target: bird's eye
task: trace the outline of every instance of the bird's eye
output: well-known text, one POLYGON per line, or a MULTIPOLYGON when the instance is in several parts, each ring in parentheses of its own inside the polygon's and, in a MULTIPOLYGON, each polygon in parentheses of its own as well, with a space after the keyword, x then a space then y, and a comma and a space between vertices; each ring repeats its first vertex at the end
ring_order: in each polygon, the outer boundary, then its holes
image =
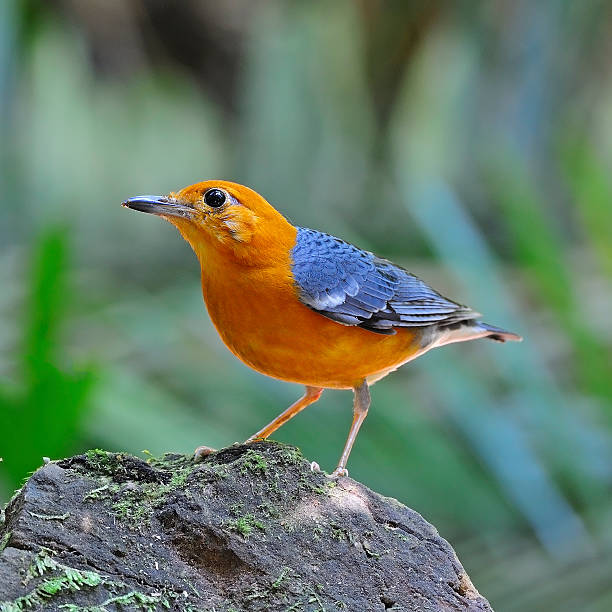
POLYGON ((203 198, 205 203, 210 207, 217 208, 223 205, 226 201, 226 196, 225 192, 221 190, 216 188, 212 188, 205 192, 203 198))

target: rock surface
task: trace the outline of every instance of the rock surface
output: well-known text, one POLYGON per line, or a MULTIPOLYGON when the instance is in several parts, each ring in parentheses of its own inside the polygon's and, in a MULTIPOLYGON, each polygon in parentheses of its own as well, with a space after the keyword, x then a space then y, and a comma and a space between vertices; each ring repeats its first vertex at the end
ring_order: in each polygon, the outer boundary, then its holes
POLYGON ((487 601, 478 594, 448 543, 416 512, 346 477, 336 481, 311 471, 308 463, 295 448, 274 443, 258 443, 222 449, 196 464, 188 456, 172 455, 145 461, 132 456, 95 451, 46 465, 33 474, 0 516, 0 610, 4 612, 26 610, 109 611, 113 610, 264 611, 491 610, 487 601))

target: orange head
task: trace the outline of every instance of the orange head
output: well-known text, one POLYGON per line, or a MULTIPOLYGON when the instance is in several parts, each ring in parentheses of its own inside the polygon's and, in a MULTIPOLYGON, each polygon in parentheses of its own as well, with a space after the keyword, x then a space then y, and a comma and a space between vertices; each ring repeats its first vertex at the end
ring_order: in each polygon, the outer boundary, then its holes
POLYGON ((286 252, 292 247, 296 233, 295 228, 261 196, 247 187, 227 181, 211 180, 197 183, 165 196, 140 196, 129 198, 121 204, 125 207, 160 216, 177 227, 184 238, 189 242, 202 263, 214 253, 235 259, 242 265, 258 265, 273 257, 276 249, 286 252))

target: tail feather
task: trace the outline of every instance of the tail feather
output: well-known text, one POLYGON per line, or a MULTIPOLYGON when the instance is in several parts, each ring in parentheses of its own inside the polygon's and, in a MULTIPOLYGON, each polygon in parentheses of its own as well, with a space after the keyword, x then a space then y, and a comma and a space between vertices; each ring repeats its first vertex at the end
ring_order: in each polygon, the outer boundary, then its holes
POLYGON ((515 341, 522 341, 523 338, 519 335, 497 327, 478 321, 475 327, 482 330, 490 333, 484 336, 482 336, 498 342, 515 341))
POLYGON ((441 346, 452 343, 461 342, 483 338, 488 338, 498 342, 515 341, 521 341, 522 337, 517 334, 505 330, 479 321, 469 320, 464 320, 447 325, 432 326, 432 346, 441 346))

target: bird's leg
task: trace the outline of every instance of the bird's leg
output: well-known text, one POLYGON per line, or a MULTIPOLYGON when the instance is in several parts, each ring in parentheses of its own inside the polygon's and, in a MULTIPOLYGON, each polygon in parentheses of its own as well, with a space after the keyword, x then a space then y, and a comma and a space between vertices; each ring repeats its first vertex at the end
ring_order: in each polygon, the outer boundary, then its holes
POLYGON ((371 400, 368 383, 364 380, 359 386, 354 387, 353 421, 341 456, 337 467, 330 476, 333 477, 348 476, 348 472, 346 466, 351 450, 363 421, 367 415, 371 400))
POLYGON ((323 391, 323 388, 306 386, 304 395, 262 429, 247 439, 246 443, 268 438, 271 434, 279 428, 302 410, 319 399, 323 391))
MULTIPOLYGON (((324 388, 306 386, 305 394, 298 400, 282 413, 262 429, 247 439, 245 443, 266 439, 275 431, 299 412, 319 399, 324 388)), ((206 446, 200 446, 194 450, 194 461, 200 461, 216 450, 206 446)))

